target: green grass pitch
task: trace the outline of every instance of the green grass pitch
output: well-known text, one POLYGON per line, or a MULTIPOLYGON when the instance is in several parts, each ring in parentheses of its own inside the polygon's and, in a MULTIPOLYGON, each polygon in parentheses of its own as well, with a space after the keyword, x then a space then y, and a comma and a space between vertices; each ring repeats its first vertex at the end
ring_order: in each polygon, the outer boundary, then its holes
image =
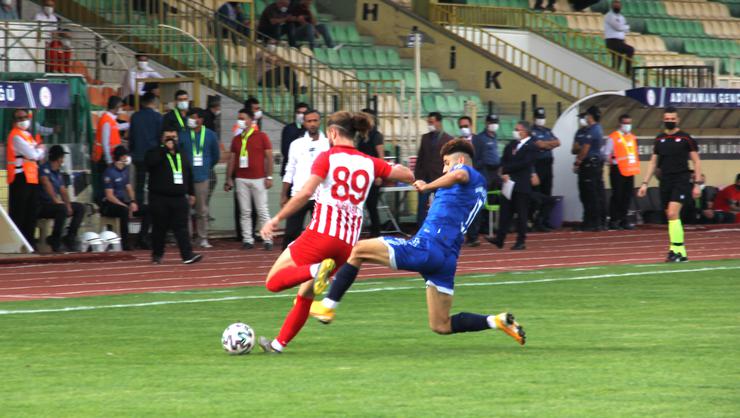
POLYGON ((527 330, 528 344, 523 348, 499 331, 440 336, 428 330, 423 284, 420 279, 395 279, 358 282, 340 307, 336 322, 326 327, 311 319, 284 355, 264 355, 257 349, 249 355, 229 356, 220 347, 220 333, 230 322, 245 321, 259 333, 274 336, 291 305, 293 292, 275 296, 260 287, 194 292, 164 293, 0 303, 0 417, 291 417, 332 416, 459 417, 737 417, 740 413, 740 260, 663 265, 615 266, 458 277, 453 310, 495 314, 510 309, 527 330))

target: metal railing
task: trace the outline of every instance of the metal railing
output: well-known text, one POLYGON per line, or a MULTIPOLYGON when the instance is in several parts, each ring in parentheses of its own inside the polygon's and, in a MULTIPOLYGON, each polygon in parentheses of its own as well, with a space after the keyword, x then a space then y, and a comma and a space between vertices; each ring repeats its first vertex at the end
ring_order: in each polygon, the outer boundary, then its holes
POLYGON ((711 88, 715 87, 715 75, 713 66, 642 66, 634 68, 634 72, 632 76, 632 88, 640 86, 661 87, 705 88, 711 88))
POLYGON ((614 70, 625 76, 629 76, 627 69, 634 61, 626 56, 607 49, 602 38, 587 35, 560 24, 547 15, 534 12, 528 9, 452 4, 440 4, 433 1, 430 5, 430 20, 443 26, 452 25, 476 27, 495 27, 525 29, 533 32, 597 63, 614 70))

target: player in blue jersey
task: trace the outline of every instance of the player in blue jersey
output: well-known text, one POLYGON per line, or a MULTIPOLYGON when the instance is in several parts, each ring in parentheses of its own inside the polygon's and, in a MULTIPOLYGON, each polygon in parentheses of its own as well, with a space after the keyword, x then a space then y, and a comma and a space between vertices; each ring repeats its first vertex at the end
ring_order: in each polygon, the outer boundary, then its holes
POLYGON ((337 272, 327 297, 320 302, 314 302, 311 308, 311 315, 327 325, 334 319, 336 307, 355 279, 363 262, 368 262, 389 266, 395 269, 419 272, 426 281, 427 288, 426 292, 430 329, 439 334, 480 331, 493 328, 501 330, 524 346, 526 339, 524 330, 515 320, 511 313, 503 313, 496 315, 483 315, 463 312, 450 316, 454 289, 454 279, 458 258, 465 233, 484 204, 486 197, 486 179, 472 167, 473 148, 469 140, 457 139, 446 143, 441 150, 444 163, 444 175, 428 184, 420 179, 413 184, 420 193, 436 191, 434 200, 424 223, 418 233, 410 239, 384 237, 358 241, 345 265, 337 272))

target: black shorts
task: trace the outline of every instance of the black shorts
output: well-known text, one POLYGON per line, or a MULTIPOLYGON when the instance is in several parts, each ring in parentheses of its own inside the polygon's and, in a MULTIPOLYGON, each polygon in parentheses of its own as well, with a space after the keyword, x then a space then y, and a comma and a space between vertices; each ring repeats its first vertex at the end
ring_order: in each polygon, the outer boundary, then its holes
POLYGON ((660 196, 663 207, 667 207, 669 202, 676 202, 684 204, 692 198, 693 185, 690 173, 685 174, 664 176, 660 180, 660 196))

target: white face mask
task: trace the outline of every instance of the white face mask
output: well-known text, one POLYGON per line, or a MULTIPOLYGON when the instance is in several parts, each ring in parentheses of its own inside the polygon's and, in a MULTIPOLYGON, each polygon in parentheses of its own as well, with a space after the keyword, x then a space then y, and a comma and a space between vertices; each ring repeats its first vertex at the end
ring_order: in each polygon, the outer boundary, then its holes
POLYGON ((286 13, 288 11, 288 7, 280 7, 280 9, 279 9, 281 13, 286 13))
POLYGON ((221 114, 221 110, 216 110, 218 111, 214 111, 213 113, 215 116, 219 116, 221 114))
POLYGON ((471 129, 467 127, 462 127, 464 128, 460 128, 460 132, 462 137, 469 137, 471 134, 471 129))
POLYGON ((487 130, 490 132, 494 132, 495 134, 499 128, 499 124, 495 123, 492 123, 487 125, 487 130))
POLYGON ((521 137, 519 131, 514 130, 512 133, 512 135, 513 139, 517 140, 521 140, 521 137))
POLYGON ((259 110, 255 112, 254 115, 255 120, 258 120, 262 118, 263 114, 264 113, 260 110, 259 110))
POLYGON ((275 53, 277 50, 277 45, 275 44, 268 44, 266 48, 270 53, 275 53))
POLYGON ((43 7, 43 11, 48 15, 52 15, 54 11, 54 9, 55 8, 51 7, 46 6, 48 7, 43 7))
POLYGON ((435 125, 428 125, 428 131, 431 132, 436 132, 436 128, 435 125))
POLYGON ((71 41, 67 40, 62 40, 61 42, 64 47, 67 48, 71 48, 71 41))
POLYGON ((26 120, 17 123, 18 128, 22 130, 27 130, 30 128, 31 124, 31 120, 26 120))
POLYGON ((179 101, 176 103, 176 107, 180 110, 188 110, 189 106, 189 102, 187 101, 179 101))
POLYGON ((588 123, 586 119, 585 118, 581 118, 580 117, 579 122, 580 127, 584 127, 588 125, 588 123))
POLYGON ((137 64, 139 70, 144 71, 149 70, 149 65, 147 61, 138 61, 137 64))
POLYGON ((189 128, 194 129, 198 127, 198 123, 195 119, 189 118, 188 119, 187 124, 189 128))
POLYGON ((303 124, 304 120, 304 114, 302 113, 297 113, 295 117, 296 124, 301 125, 303 124))
POLYGON ((535 119, 535 125, 540 126, 544 126, 546 122, 546 119, 542 118, 540 119, 535 119))
POLYGON ((12 2, 12 0, 2 0, 2 5, 7 6, 11 6, 12 2))
POLYGON ((630 124, 622 124, 620 130, 624 133, 630 133, 632 129, 632 125, 630 124))
POLYGON ((244 120, 240 120, 242 119, 238 120, 237 121, 237 125, 239 129, 246 129, 247 125, 247 122, 244 120))
POLYGON ((122 160, 125 166, 129 166, 132 162, 132 161, 131 157, 127 155, 122 160))

